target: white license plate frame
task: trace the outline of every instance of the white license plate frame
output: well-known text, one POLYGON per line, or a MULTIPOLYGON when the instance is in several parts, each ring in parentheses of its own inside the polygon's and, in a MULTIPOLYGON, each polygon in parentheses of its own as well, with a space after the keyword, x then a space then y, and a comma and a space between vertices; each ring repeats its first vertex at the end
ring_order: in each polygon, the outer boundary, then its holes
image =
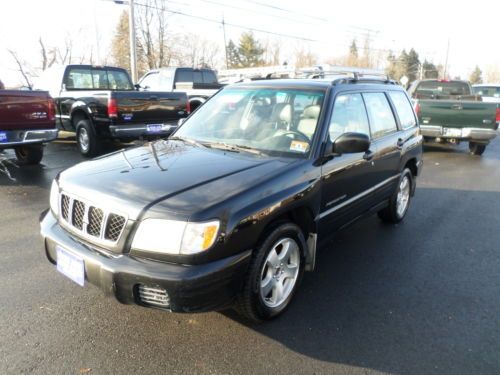
POLYGON ((76 256, 60 246, 56 245, 57 261, 57 270, 64 275, 79 285, 84 287, 85 283, 85 267, 84 263, 83 258, 76 256))

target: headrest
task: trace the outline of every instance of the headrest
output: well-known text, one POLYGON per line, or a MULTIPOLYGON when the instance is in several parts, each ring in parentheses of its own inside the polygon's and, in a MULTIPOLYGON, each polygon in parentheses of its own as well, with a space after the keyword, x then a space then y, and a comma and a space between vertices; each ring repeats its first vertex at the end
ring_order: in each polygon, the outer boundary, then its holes
POLYGON ((290 104, 286 103, 279 103, 274 106, 272 117, 274 122, 275 121, 280 121, 288 123, 291 123, 292 119, 292 109, 290 104))
POLYGON ((305 107, 302 114, 303 118, 308 118, 317 119, 319 116, 320 110, 320 106, 318 105, 312 105, 305 107))

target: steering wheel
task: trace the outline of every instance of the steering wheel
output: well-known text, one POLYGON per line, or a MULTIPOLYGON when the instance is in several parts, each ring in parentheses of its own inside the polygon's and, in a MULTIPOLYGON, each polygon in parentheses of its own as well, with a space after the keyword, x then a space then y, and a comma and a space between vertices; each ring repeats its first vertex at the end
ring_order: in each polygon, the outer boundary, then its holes
POLYGON ((294 139, 296 139, 295 136, 298 136, 301 140, 310 144, 311 141, 308 136, 301 132, 297 130, 290 130, 286 131, 275 136, 284 136, 293 135, 294 137, 294 139))

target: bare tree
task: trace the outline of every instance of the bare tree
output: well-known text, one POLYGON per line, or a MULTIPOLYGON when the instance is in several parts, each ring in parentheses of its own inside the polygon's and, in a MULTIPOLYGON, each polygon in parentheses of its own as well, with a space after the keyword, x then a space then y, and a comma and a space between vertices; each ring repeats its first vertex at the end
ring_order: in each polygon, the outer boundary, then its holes
POLYGON ((39 42, 41 49, 41 51, 40 49, 42 61, 41 68, 43 71, 52 66, 57 60, 57 49, 54 47, 47 49, 42 39, 42 37, 39 37, 39 42))
POLYGON ((15 61, 18 67, 18 70, 22 76, 27 86, 31 89, 33 85, 31 80, 30 78, 30 74, 27 70, 26 65, 26 63, 22 61, 21 60, 16 53, 12 50, 8 49, 8 52, 11 54, 15 61))

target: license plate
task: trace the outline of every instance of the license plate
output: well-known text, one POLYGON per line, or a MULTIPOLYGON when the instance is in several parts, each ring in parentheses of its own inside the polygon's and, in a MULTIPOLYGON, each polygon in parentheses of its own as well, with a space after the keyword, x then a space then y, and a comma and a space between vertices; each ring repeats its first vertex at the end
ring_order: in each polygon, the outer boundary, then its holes
POLYGON ((64 249, 56 245, 57 259, 57 270, 81 286, 84 286, 84 263, 82 259, 70 253, 64 249))
POLYGON ((7 133, 5 132, 0 132, 0 143, 3 143, 8 141, 7 137, 7 133))
POLYGON ((162 132, 163 126, 162 124, 149 124, 151 125, 147 125, 147 132, 150 133, 157 133, 162 132))
POLYGON ((444 128, 443 131, 443 135, 453 137, 461 137, 462 135, 462 131, 461 129, 449 128, 444 128))

